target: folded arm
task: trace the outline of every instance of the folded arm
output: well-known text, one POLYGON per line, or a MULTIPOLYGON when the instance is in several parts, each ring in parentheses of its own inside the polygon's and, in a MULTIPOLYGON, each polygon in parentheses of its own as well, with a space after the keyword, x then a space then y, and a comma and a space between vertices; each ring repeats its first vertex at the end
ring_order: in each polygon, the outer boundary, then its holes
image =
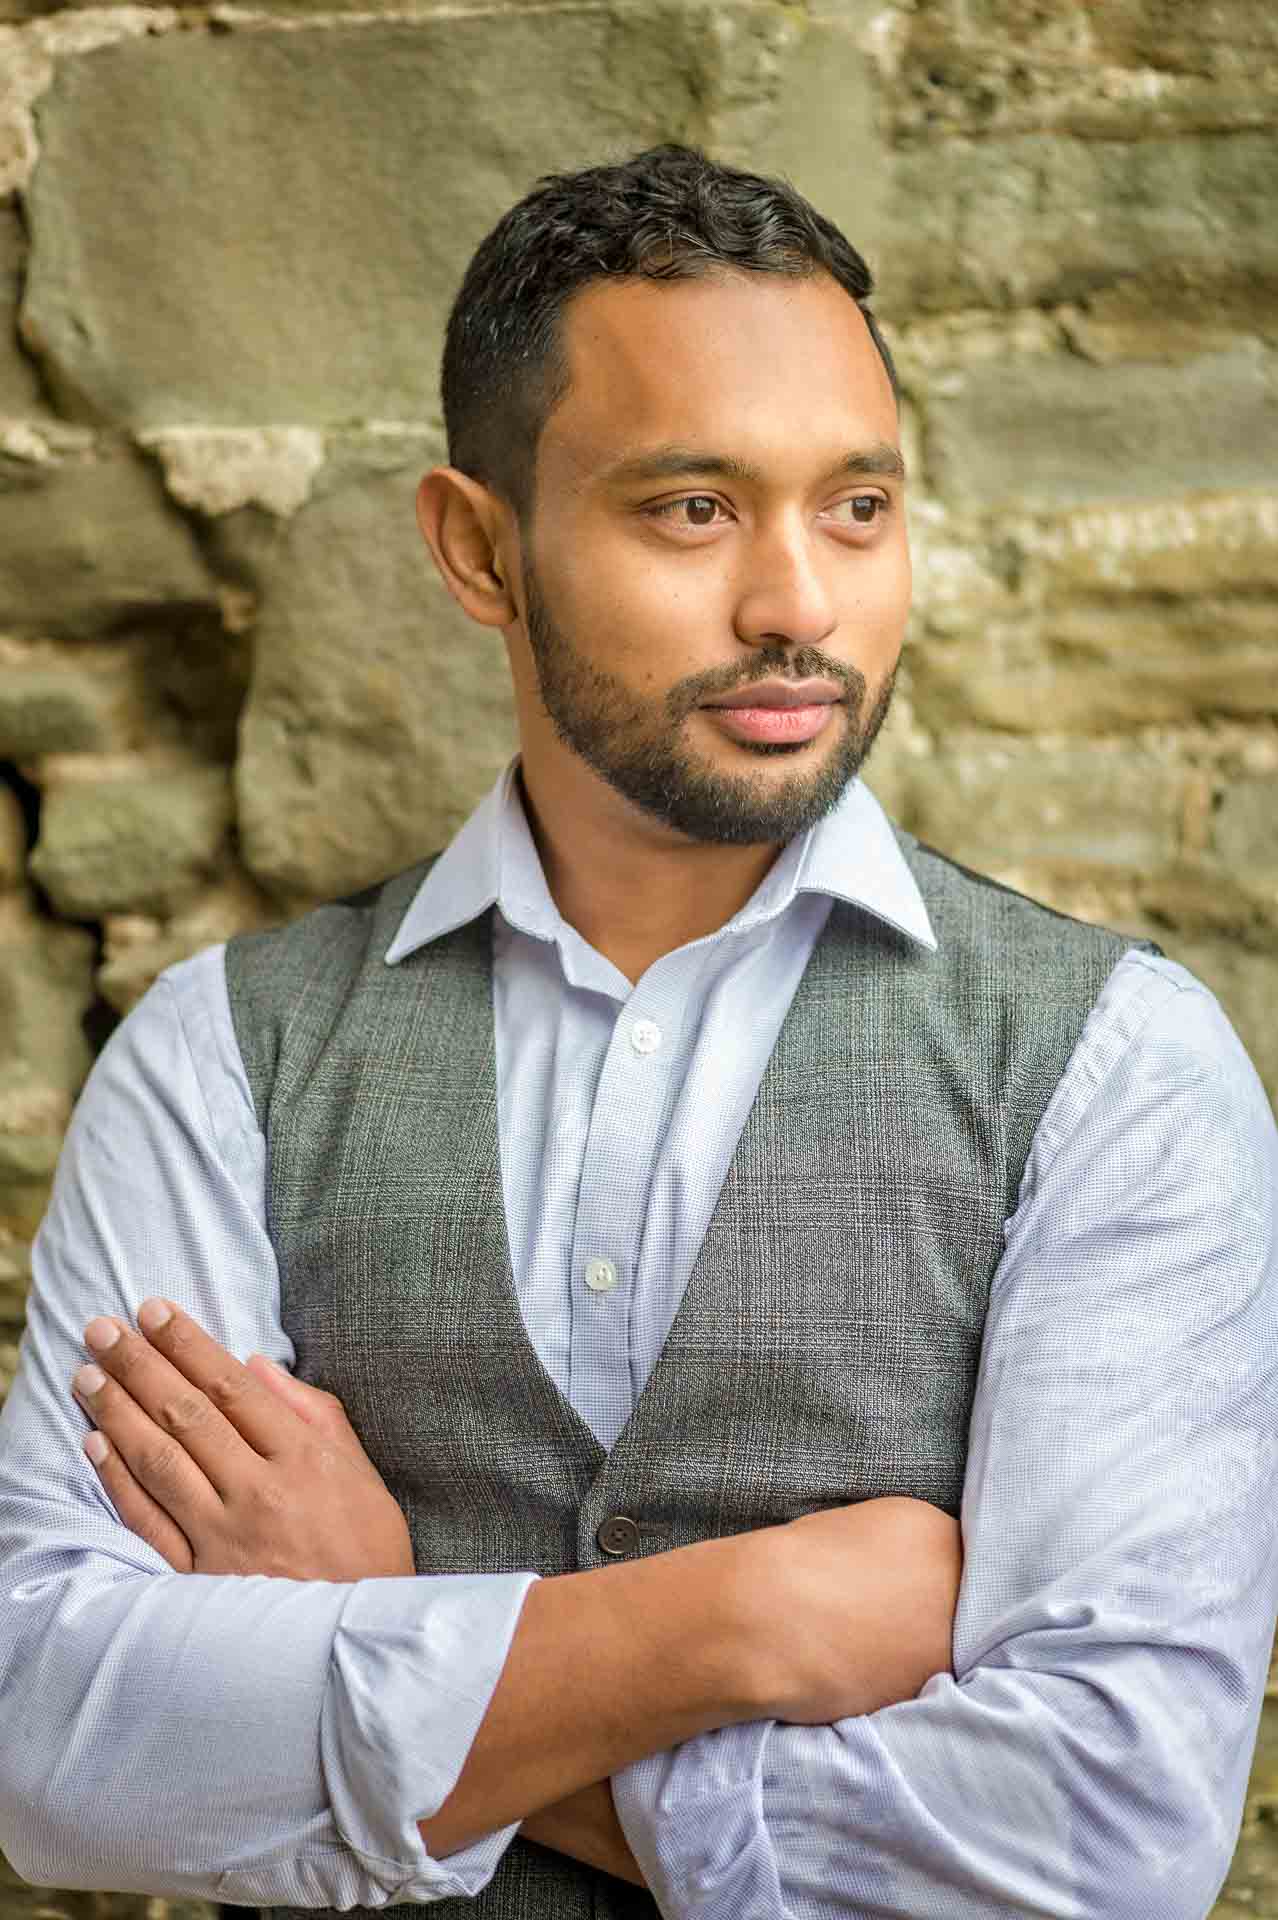
POLYGON ((399 1513, 382 1555, 375 1528, 331 1523, 387 1494, 347 1426, 351 1455, 319 1446, 306 1418, 337 1403, 295 1382, 276 1392, 236 1356, 247 1350, 292 1359, 278 1323, 277 1276, 260 1215, 261 1140, 227 1089, 237 1063, 199 1077, 189 1041, 203 1002, 189 988, 207 955, 164 981, 110 1041, 78 1106, 38 1245, 21 1372, 0 1425, 0 1708, 25 1735, 0 1753, 0 1842, 21 1873, 40 1883, 194 1895, 237 1903, 349 1907, 477 1892, 524 1818, 530 1835, 636 1879, 601 1784, 614 1770, 708 1730, 774 1713, 814 1723, 909 1695, 945 1659, 958 1577, 953 1524, 919 1502, 880 1501, 580 1575, 408 1576, 399 1513), (99 1480, 79 1446, 87 1428, 70 1393, 86 1324, 112 1315, 119 1327, 84 1404, 113 1447, 99 1480), (127 1457, 169 1530, 129 1521, 119 1463, 127 1457), (167 1325, 143 1336, 132 1322, 151 1294, 177 1301, 167 1325))
POLYGON ((1125 1001, 1099 1010, 1040 1129, 992 1297, 974 1412, 962 1515, 965 1561, 951 1673, 935 1676, 916 1699, 818 1729, 767 1722, 714 1732, 614 1776, 613 1795, 626 1834, 666 1920, 827 1920, 945 1913, 946 1920, 1047 1919, 1201 1920, 1224 1879, 1236 1840, 1278 1607, 1273 1488, 1278 1460, 1278 1134, 1256 1077, 1214 1001, 1186 975, 1161 962, 1125 1001))
POLYGON ((80 1446, 88 1424, 69 1392, 86 1321, 107 1311, 129 1318, 148 1293, 176 1296, 235 1354, 261 1350, 289 1365, 294 1354, 280 1328, 275 1258, 261 1223, 262 1150, 247 1101, 234 1099, 237 1061, 209 1060, 216 1043, 203 1013, 216 954, 202 956, 160 984, 113 1036, 79 1102, 37 1248, 20 1371, 0 1421, 0 1845, 18 1871, 38 1883, 172 1894, 239 1903, 345 1907, 474 1892, 488 1880, 515 1827, 442 1864, 429 1857, 416 1821, 451 1792, 499 1676, 533 1576, 378 1580, 348 1584, 178 1574, 120 1523, 80 1446), (382 1754, 407 1748, 415 1759, 400 1803, 388 1788, 382 1754))

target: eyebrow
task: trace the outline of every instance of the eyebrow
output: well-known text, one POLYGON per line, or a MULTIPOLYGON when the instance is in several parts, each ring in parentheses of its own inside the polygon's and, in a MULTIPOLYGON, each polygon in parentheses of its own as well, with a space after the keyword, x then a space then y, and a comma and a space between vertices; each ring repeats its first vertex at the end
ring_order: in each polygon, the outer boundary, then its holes
MULTIPOLYGON (((713 474, 761 485, 765 477, 759 467, 730 455, 717 454, 668 443, 634 456, 625 456, 601 470, 597 481, 605 486, 691 475, 713 474)), ((841 477, 860 476, 905 479, 905 465, 899 449, 882 441, 869 447, 851 451, 822 477, 821 485, 841 477)))

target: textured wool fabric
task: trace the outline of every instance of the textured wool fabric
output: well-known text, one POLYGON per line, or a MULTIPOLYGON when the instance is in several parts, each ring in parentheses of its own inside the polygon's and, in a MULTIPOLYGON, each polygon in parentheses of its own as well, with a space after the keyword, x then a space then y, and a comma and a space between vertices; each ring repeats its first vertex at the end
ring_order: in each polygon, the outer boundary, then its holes
MULTIPOLYGON (((617 1775, 617 1806, 667 1914, 1145 1912, 1124 1890, 1109 1907, 1092 1890, 1112 1883, 1111 1833, 1159 1916, 1182 1912, 1229 1857, 1274 1608, 1268 1486, 1273 1464, 1273 1125, 1247 1062, 1209 994, 1172 963, 1133 953, 1116 966, 1039 1127, 997 1274, 974 1402, 963 1510, 967 1565, 951 1689, 835 1729, 738 1728, 617 1775), (1053 1711, 1052 1686, 1089 1698, 1097 1667, 1133 1744, 1070 1746, 1075 1707, 1053 1711), (1189 1289, 1197 1311, 1188 1345, 1162 1309, 1189 1289), (1187 1369, 1199 1390, 1172 1419, 1187 1369)), ((436 1867, 411 1823, 446 1797, 495 1682, 531 1574, 323 1586, 163 1578, 159 1561, 119 1527, 75 1446, 84 1422, 66 1392, 84 1318, 167 1291, 242 1355, 259 1348, 292 1363, 263 1213, 263 1154, 215 951, 172 972, 113 1038, 81 1102, 40 1246, 24 1368, 0 1427, 0 1707, 4 1726, 60 1727, 60 1742, 12 1743, 0 1764, 0 1837, 19 1865, 53 1880, 314 1907, 429 1899, 483 1885, 513 1829, 436 1867)), ((598 1446, 626 1423, 666 1337, 766 1059, 831 898, 854 902, 926 950, 928 923, 892 836, 864 789, 785 856, 732 927, 657 964, 635 990, 554 916, 507 779, 432 871, 395 938, 403 954, 500 901, 494 982, 501 1177, 519 1311, 549 1377, 598 1446), (616 1284, 591 1288, 581 1256, 615 1268, 616 1284)), ((517 1846, 534 1913, 554 1858, 517 1846)), ((630 1893, 601 1880, 601 1912, 630 1893)))

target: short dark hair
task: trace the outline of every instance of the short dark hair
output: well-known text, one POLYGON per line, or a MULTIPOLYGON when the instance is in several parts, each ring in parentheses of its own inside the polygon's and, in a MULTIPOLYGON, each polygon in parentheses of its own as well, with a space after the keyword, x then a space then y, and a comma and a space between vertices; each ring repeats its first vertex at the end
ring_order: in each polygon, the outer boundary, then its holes
POLYGON ((536 187, 502 217, 473 255, 448 317, 440 383, 449 463, 506 500, 525 533, 533 520, 536 449, 546 422, 569 388, 560 318, 569 299, 588 284, 607 275, 658 280, 697 279, 727 269, 807 279, 824 269, 844 288, 862 313, 898 397, 898 381, 890 353, 867 303, 874 281, 863 256, 789 182, 716 163, 697 147, 670 143, 650 147, 624 162, 540 176, 536 187))

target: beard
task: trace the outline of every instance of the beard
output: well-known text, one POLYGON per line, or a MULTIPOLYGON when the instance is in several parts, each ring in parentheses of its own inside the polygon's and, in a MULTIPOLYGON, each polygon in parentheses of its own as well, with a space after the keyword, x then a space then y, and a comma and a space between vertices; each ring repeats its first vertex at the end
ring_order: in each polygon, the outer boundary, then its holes
MULTIPOLYGON (((678 681, 657 703, 640 701, 622 682, 584 658, 552 620, 531 565, 525 567, 527 629, 542 701, 560 739, 631 804, 695 841, 742 845, 786 842, 832 811, 863 765, 887 715, 896 679, 893 670, 871 704, 864 675, 812 648, 791 648, 779 643, 757 649, 745 674, 739 666, 716 669, 678 681), (834 747, 818 736, 826 749, 815 766, 798 766, 782 780, 765 779, 761 774, 724 772, 687 749, 680 738, 687 715, 705 702, 767 678, 803 679, 827 678, 843 688, 834 747)), ((809 743, 747 743, 742 750, 759 758, 814 757, 809 743)))

